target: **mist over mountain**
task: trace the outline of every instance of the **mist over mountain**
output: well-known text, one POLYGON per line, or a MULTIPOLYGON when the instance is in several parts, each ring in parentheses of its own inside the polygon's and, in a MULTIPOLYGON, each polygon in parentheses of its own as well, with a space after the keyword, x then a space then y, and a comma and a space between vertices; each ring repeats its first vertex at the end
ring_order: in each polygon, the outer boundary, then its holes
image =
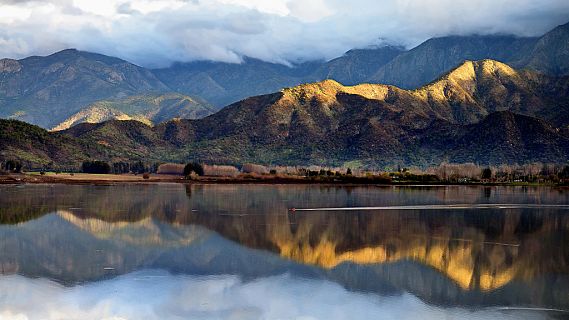
POLYGON ((245 57, 241 64, 220 62, 202 61, 187 63, 178 63, 168 68, 153 70, 154 74, 172 89, 186 94, 200 96, 215 105, 221 107, 251 96, 270 93, 285 88, 308 82, 312 82, 332 78, 349 85, 365 82, 379 68, 403 51, 401 48, 387 46, 376 48, 350 50, 344 55, 328 62, 320 61, 307 62, 291 66, 266 62, 260 60, 245 57))
POLYGON ((399 47, 385 46, 351 50, 342 56, 328 61, 312 61, 288 66, 245 57, 241 63, 198 61, 187 63, 176 63, 168 68, 149 70, 117 58, 75 50, 65 50, 46 57, 31 57, 20 60, 0 59, 0 117, 22 120, 46 128, 66 128, 75 123, 86 122, 98 122, 110 119, 137 119, 149 124, 168 120, 175 117, 198 118, 214 112, 227 105, 255 95, 267 94, 300 84, 332 79, 346 85, 353 85, 366 82, 396 85, 402 88, 417 88, 434 80, 466 60, 493 59, 508 63, 517 68, 537 70, 542 73, 560 76, 567 74, 567 37, 569 24, 558 27, 539 38, 524 38, 513 36, 453 36, 430 39, 412 50, 406 51, 399 47), (186 98, 198 102, 166 112, 150 111, 141 106, 140 96, 158 96, 164 94, 190 96, 186 98), (143 110, 163 115, 155 119, 150 114, 128 113, 124 110, 143 110), (122 108, 109 108, 109 103, 122 108))
POLYGON ((235 102, 250 96, 273 92, 285 87, 328 79, 333 79, 345 85, 353 85, 361 83, 375 83, 393 85, 410 90, 425 85, 468 60, 494 59, 522 69, 526 68, 553 75, 568 75, 565 45, 569 42, 567 38, 569 24, 558 27, 540 37, 526 37, 494 35, 450 36, 430 39, 416 47, 407 51, 402 48, 389 46, 374 48, 350 50, 344 55, 326 62, 310 62, 290 67, 249 58, 245 58, 242 64, 207 61, 175 64, 168 68, 154 70, 155 75, 174 90, 187 94, 200 96, 219 107, 235 102))

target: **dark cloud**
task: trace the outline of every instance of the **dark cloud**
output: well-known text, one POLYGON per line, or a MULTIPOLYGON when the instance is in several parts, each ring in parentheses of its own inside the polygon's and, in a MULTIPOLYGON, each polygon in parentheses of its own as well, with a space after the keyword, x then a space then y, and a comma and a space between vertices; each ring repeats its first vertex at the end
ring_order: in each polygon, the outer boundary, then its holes
POLYGON ((0 56, 17 58, 33 54, 47 54, 67 47, 71 47, 118 56, 146 66, 162 66, 178 60, 185 61, 199 59, 239 62, 244 55, 281 63, 314 59, 327 59, 340 55, 347 50, 386 42, 411 47, 433 36, 500 33, 524 36, 537 36, 558 25, 569 21, 569 0, 534 1, 526 0, 397 0, 271 0, 216 0, 206 1, 184 0, 117 0, 74 0, 32 1, 20 0, 0 0, 0 56))

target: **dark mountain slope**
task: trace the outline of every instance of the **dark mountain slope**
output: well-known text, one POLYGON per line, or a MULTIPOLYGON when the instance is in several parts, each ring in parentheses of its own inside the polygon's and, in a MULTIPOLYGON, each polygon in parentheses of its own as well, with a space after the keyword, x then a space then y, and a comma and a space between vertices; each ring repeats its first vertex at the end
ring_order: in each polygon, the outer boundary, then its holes
POLYGON ((339 82, 345 85, 354 85, 366 82, 376 72, 383 66, 397 56, 405 51, 404 49, 399 47, 386 46, 384 47, 369 49, 356 49, 348 51, 341 57, 329 61, 316 70, 310 77, 311 82, 316 81, 320 81, 324 79, 331 79, 339 82))
POLYGON ((388 46, 374 49, 356 49, 348 51, 345 55, 327 62, 319 61, 307 62, 289 67, 281 64, 269 63, 256 59, 245 57, 241 64, 203 61, 199 61, 188 63, 177 63, 168 68, 153 70, 157 77, 174 90, 186 94, 199 96, 219 107, 232 103, 251 96, 271 93, 286 87, 298 85, 302 83, 333 79, 347 85, 357 84, 365 81, 382 66, 403 51, 403 49, 388 46))
POLYGON ((569 23, 559 26, 546 34, 539 39, 529 56, 524 59, 523 64, 526 67, 530 69, 539 71, 546 74, 555 75, 569 75, 569 23))
POLYGON ((161 159, 165 160, 180 159, 174 146, 167 141, 164 141, 154 128, 137 121, 128 121, 112 120, 100 123, 83 123, 61 132, 67 135, 89 141, 95 142, 99 145, 111 150, 107 159, 111 158, 114 160, 125 160, 132 159, 149 161, 161 159))
POLYGON ((427 128, 419 136, 419 143, 421 152, 427 154, 438 155, 438 159, 455 163, 463 163, 468 162, 497 164, 504 163, 529 163, 534 161, 549 162, 556 162, 565 158, 569 155, 569 137, 550 124, 540 119, 513 113, 509 111, 499 111, 491 114, 481 122, 472 125, 464 126, 436 123, 427 128))
POLYGON ((474 60, 491 59, 509 63, 519 61, 529 54, 537 40, 536 38, 520 38, 512 36, 450 36, 439 38, 433 38, 410 50, 401 54, 389 62, 367 80, 371 82, 394 85, 403 88, 416 88, 434 80, 442 74, 456 67, 465 60, 474 60))
MULTIPOLYGON (((302 82, 300 71, 284 65, 266 62, 246 57, 241 64, 217 62, 201 61, 186 63, 177 63, 169 68, 154 70, 155 74, 174 90, 186 94, 199 96, 220 107, 247 97, 276 91, 284 87, 293 86, 302 82)), ((304 66, 310 69, 310 64, 304 66)))
POLYGON ((91 158, 106 158, 108 154, 104 147, 93 142, 57 133, 51 133, 37 126, 28 124, 17 120, 4 120, 0 119, 0 159, 16 159, 38 166, 46 166, 53 162, 60 166, 76 166, 82 161, 91 158))

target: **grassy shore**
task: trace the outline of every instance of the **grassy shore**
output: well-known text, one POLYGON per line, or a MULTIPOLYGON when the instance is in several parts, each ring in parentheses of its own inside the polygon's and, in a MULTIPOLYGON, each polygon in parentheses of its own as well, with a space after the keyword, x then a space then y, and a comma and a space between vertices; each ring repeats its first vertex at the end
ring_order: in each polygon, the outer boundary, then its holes
POLYGON ((347 177, 339 178, 335 177, 323 178, 283 175, 241 175, 233 177, 223 177, 205 176, 188 179, 178 175, 150 174, 146 178, 141 174, 97 174, 75 173, 61 173, 47 172, 41 175, 38 171, 28 173, 0 175, 0 184, 48 183, 106 185, 120 183, 138 183, 142 184, 155 183, 227 183, 238 184, 255 183, 278 184, 323 184, 346 185, 456 185, 513 186, 557 186, 557 184, 549 183, 539 183, 517 182, 510 183, 490 182, 483 183, 479 182, 456 183, 440 181, 388 181, 381 179, 375 179, 367 177, 347 177))

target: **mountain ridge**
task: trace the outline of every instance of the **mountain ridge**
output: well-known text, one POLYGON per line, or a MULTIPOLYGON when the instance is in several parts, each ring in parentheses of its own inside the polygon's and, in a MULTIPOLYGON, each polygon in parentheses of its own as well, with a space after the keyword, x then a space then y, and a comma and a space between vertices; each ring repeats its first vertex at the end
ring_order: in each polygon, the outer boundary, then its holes
MULTIPOLYGON (((57 133, 72 138, 71 145, 99 146, 103 151, 92 156, 111 161, 135 160, 186 162, 192 160, 220 163, 310 164, 339 165, 358 160, 363 166, 374 167, 398 164, 423 166, 436 165, 444 161, 492 164, 545 161, 552 162, 565 162, 569 153, 569 123, 558 115, 569 107, 569 94, 561 95, 557 92, 569 92, 569 77, 547 77, 536 72, 518 71, 505 64, 491 60, 465 62, 436 81, 416 90, 406 90, 387 85, 367 84, 345 86, 331 79, 283 89, 275 93, 248 98, 228 106, 215 114, 197 120, 181 119, 164 122, 152 127, 136 121, 108 121, 96 124, 82 123, 57 133)), ((18 149, 15 143, 10 150, 18 149)))
MULTIPOLYGON (((504 62, 516 68, 536 70, 546 75, 565 76, 569 70, 566 45, 569 41, 569 23, 557 27, 540 37, 529 38, 501 35, 450 36, 430 39, 416 47, 406 51, 399 47, 388 46, 349 50, 343 56, 327 61, 309 61, 288 66, 246 57, 238 64, 204 61, 173 64, 170 68, 149 70, 118 58, 72 49, 63 50, 44 57, 34 56, 18 60, 10 59, 0 59, 0 117, 18 119, 48 128, 56 127, 78 113, 88 113, 87 107, 98 101, 119 100, 131 96, 177 92, 198 99, 203 98, 217 109, 251 96, 271 93, 287 87, 329 79, 333 79, 347 85, 363 83, 379 83, 397 86, 406 89, 415 89, 436 80, 443 74, 458 66, 465 60, 478 60, 487 58, 504 62)), ((112 111, 105 111, 109 117, 142 119, 112 111)))

